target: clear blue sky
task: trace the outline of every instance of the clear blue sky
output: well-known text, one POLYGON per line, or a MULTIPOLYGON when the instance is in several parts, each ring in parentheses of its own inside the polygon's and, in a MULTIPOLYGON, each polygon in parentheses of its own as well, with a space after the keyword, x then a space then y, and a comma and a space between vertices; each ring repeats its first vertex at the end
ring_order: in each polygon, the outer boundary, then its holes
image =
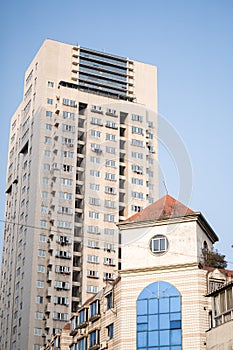
MULTIPOLYGON (((1 120, 0 137, 1 160, 0 181, 0 219, 4 220, 5 185, 9 124, 10 119, 22 97, 24 71, 46 37, 65 42, 108 52, 153 64, 158 66, 159 113, 171 123, 184 143, 185 147, 188 152, 193 171, 192 190, 189 206, 196 211, 201 211, 219 236, 220 242, 216 246, 226 257, 229 262, 229 268, 233 269, 233 219, 232 210, 233 194, 232 185, 233 163, 233 51, 233 0, 146 0, 142 1, 128 0, 109 1, 53 0, 28 1, 28 0, 1 1, 0 10, 1 42, 0 71, 1 120)), ((175 197, 179 191, 179 165, 177 170, 176 159, 172 159, 173 153, 169 155, 165 147, 160 144, 160 166, 164 175, 169 193, 175 197)), ((161 195, 166 192, 161 186, 161 195)), ((4 226, 0 226, 2 234, 4 226)))

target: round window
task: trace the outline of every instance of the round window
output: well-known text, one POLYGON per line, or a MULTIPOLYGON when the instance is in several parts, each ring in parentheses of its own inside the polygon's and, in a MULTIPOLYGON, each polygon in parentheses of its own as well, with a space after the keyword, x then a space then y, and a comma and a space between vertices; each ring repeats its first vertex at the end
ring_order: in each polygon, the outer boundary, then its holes
POLYGON ((152 237, 149 244, 151 252, 156 255, 160 255, 166 253, 168 249, 168 241, 166 237, 162 235, 154 235, 156 236, 152 237))

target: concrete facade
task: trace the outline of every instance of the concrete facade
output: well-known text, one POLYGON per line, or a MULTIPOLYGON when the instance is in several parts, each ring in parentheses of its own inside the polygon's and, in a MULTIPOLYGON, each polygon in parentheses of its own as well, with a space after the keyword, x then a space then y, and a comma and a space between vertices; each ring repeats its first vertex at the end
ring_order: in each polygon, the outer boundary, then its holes
POLYGON ((61 330, 82 301, 102 288, 107 280, 113 280, 120 265, 118 258, 118 233, 115 224, 152 203, 158 197, 158 172, 157 117, 157 67, 120 57, 46 39, 25 73, 23 100, 11 120, 6 193, 5 231, 2 260, 0 346, 5 349, 23 349, 38 350, 45 340, 61 330))

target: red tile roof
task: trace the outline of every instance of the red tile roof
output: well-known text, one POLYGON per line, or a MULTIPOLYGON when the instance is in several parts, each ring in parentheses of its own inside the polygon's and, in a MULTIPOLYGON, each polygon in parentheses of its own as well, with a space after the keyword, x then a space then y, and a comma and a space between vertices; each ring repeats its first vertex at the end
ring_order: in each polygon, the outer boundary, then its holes
POLYGON ((182 217, 189 214, 194 213, 191 209, 187 207, 180 202, 169 195, 165 195, 165 196, 161 198, 157 201, 153 203, 140 212, 137 213, 132 216, 125 221, 126 222, 137 222, 149 220, 156 220, 165 218, 169 218, 182 217))

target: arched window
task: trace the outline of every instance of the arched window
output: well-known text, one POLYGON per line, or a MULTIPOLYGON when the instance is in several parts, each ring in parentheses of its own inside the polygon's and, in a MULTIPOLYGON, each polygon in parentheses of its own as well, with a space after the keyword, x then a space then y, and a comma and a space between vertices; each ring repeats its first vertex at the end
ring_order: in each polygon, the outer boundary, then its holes
POLYGON ((144 288, 137 300, 137 350, 182 350, 181 310, 181 299, 180 294, 174 286, 166 282, 159 281, 151 284, 144 288))

